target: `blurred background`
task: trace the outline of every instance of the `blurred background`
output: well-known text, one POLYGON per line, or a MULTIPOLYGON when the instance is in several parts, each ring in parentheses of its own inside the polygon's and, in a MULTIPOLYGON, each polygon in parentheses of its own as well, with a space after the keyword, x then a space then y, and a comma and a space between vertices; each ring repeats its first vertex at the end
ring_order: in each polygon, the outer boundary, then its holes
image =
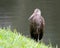
POLYGON ((0 0, 0 29, 2 27, 6 27, 10 26, 11 29, 15 29, 16 28, 18 32, 22 33, 24 35, 29 36, 30 35, 29 30, 29 23, 28 19, 29 17, 33 12, 35 8, 37 8, 41 9, 42 13, 42 15, 45 19, 46 23, 44 35, 42 41, 43 39, 43 43, 44 41, 47 45, 50 41, 55 47, 56 43, 60 48, 59 44, 60 46, 60 26, 59 28, 60 24, 60 13, 59 15, 60 11, 60 4, 59 0, 0 0))

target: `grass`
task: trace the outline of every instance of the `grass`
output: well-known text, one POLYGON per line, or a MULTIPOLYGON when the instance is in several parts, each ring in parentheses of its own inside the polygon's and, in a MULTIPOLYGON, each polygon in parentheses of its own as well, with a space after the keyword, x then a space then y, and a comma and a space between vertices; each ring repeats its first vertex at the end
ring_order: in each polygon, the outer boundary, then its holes
POLYGON ((49 45, 45 45, 43 42, 39 43, 38 43, 31 39, 24 36, 20 34, 18 34, 16 30, 12 31, 8 28, 6 30, 5 28, 3 29, 0 28, 0 48, 53 48, 51 44, 49 45))

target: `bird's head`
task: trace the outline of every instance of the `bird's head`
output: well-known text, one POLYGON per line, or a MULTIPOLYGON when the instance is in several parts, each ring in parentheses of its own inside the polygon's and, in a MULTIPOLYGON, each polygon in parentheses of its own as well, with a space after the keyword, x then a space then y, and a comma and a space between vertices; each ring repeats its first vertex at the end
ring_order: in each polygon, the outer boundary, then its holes
POLYGON ((41 10, 37 8, 34 10, 34 14, 35 13, 41 16, 41 10))

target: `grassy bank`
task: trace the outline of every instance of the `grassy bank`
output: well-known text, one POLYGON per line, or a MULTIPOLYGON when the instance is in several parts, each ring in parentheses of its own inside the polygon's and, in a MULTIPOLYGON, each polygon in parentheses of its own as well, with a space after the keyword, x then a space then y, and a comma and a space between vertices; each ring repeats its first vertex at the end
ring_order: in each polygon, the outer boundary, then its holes
POLYGON ((8 28, 9 29, 1 29, 0 27, 0 48, 54 48, 50 45, 45 45, 45 44, 41 42, 42 43, 38 43, 31 39, 21 35, 22 34, 18 34, 16 30, 12 31, 8 28))

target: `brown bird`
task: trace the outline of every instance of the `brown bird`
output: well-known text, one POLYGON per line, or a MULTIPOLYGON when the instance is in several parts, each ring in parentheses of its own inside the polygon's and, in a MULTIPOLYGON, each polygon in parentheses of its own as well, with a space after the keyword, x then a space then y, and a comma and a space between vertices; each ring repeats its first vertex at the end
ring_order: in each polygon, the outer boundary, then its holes
POLYGON ((45 24, 45 20, 44 19, 41 15, 41 13, 40 9, 36 8, 33 13, 29 18, 28 20, 30 21, 30 32, 31 38, 37 41, 42 39, 43 35, 44 32, 43 32, 45 24))

